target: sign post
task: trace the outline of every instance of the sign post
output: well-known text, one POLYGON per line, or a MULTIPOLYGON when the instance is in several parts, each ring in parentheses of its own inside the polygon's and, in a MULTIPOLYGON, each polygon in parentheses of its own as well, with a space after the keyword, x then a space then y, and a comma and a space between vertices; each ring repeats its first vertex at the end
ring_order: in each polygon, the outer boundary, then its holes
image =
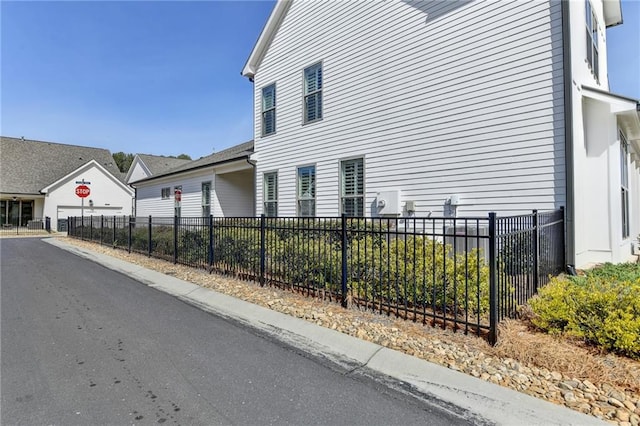
MULTIPOLYGON (((84 199, 90 195, 90 188, 86 185, 90 185, 91 183, 83 179, 79 181, 74 182, 78 185, 75 189, 75 194, 81 198, 81 217, 84 218, 84 199)), ((84 226, 84 221, 83 224, 84 226)))

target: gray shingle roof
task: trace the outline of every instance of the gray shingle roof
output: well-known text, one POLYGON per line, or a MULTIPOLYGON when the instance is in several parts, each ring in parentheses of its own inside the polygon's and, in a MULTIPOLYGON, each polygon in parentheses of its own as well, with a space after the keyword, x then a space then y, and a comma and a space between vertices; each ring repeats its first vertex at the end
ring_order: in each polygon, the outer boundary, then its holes
POLYGON ((94 160, 106 169, 118 179, 124 183, 124 176, 119 170, 108 149, 70 145, 8 137, 0 137, 0 193, 38 194, 40 190, 53 183, 90 161, 94 160))
POLYGON ((228 148, 217 153, 212 154, 190 162, 172 169, 163 173, 155 174, 153 176, 137 181, 136 183, 148 181, 161 177, 172 175, 191 170, 198 169, 248 157, 253 153, 254 147, 253 140, 228 148))
POLYGON ((142 160, 149 170, 152 175, 155 175, 166 172, 172 169, 191 162, 191 160, 181 159, 161 156, 145 154, 138 154, 138 157, 142 160))

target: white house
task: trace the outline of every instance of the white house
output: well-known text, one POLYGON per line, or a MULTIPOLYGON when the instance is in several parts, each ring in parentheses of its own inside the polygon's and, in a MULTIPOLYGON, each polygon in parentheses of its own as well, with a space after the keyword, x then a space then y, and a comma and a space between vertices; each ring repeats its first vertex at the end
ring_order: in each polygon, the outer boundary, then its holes
POLYGON ((50 217, 52 229, 63 230, 68 216, 130 215, 133 202, 133 190, 126 185, 109 151, 104 149, 29 140, 18 138, 2 137, 0 148, 0 221, 3 226, 27 226, 31 220, 41 220, 46 216, 50 217), (78 182, 84 182, 89 189, 87 197, 81 198, 76 193, 76 188, 84 184, 78 182))
POLYGON ((136 154, 130 166, 125 179, 127 184, 150 177, 151 176, 166 172, 172 169, 189 163, 191 160, 145 154, 136 154))
POLYGON ((217 217, 254 216, 254 165, 248 160, 253 151, 253 141, 249 141, 160 173, 155 174, 147 178, 135 181, 131 185, 136 189, 136 216, 145 216, 171 217, 175 215, 185 217, 202 217, 212 215, 217 217))
POLYGON ((242 72, 254 83, 256 190, 256 212, 282 216, 305 215, 334 216, 343 212, 352 215, 478 216, 491 211, 508 214, 567 207, 567 262, 582 266, 593 262, 626 260, 632 253, 634 241, 640 232, 640 121, 637 101, 608 93, 606 28, 623 23, 620 0, 482 2, 471 0, 388 0, 321 2, 297 0, 278 1, 242 72), (376 201, 386 200, 384 208, 376 201))

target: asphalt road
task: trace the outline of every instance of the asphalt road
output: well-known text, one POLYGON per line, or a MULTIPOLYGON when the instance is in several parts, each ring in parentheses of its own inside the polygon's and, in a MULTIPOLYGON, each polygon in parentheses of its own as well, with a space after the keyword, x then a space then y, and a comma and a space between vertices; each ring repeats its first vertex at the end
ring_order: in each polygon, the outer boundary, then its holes
POLYGON ((415 398, 392 388, 381 378, 374 378, 357 371, 346 371, 311 354, 306 354, 237 324, 202 311, 179 300, 110 270, 35 239, 2 239, 0 244, 1 352, 1 425, 11 425, 202 424, 295 424, 367 425, 468 424, 467 420, 435 401, 415 398))

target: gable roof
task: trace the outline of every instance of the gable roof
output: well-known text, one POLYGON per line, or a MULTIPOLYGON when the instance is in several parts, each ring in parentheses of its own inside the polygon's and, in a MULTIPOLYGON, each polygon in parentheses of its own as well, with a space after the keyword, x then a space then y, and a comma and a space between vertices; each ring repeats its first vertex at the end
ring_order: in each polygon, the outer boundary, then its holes
POLYGON ((23 139, 22 138, 0 137, 0 192, 6 193, 29 194, 39 194, 42 189, 58 180, 92 160, 99 164, 119 181, 124 182, 124 177, 117 167, 111 155, 110 151, 106 149, 23 139))
POLYGON ((191 162, 193 160, 182 159, 170 157, 146 154, 136 154, 126 175, 126 181, 128 182, 138 159, 143 168, 152 176, 166 172, 172 169, 191 162))
POLYGON ((187 164, 182 165, 165 172, 142 179, 132 183, 133 184, 150 181, 159 178, 169 176, 213 166, 221 164, 244 159, 248 159, 253 152, 254 148, 254 141, 252 140, 231 147, 216 153, 201 158, 197 160, 191 161, 187 164))
POLYGON ((90 160, 90 161, 57 180, 46 187, 41 189, 41 192, 45 194, 51 191, 57 187, 65 183, 73 176, 88 170, 92 168, 96 168, 103 173, 117 185, 126 191, 133 195, 133 191, 131 187, 128 186, 120 180, 107 171, 104 167, 94 160, 90 160))
POLYGON ((244 76, 252 79, 257 71, 263 58, 273 39, 280 25, 291 5, 292 0, 278 0, 249 57, 241 73, 244 76))
POLYGON ((175 158, 145 154, 138 154, 138 157, 142 160, 144 164, 152 175, 166 172, 172 169, 187 164, 193 160, 175 158))

